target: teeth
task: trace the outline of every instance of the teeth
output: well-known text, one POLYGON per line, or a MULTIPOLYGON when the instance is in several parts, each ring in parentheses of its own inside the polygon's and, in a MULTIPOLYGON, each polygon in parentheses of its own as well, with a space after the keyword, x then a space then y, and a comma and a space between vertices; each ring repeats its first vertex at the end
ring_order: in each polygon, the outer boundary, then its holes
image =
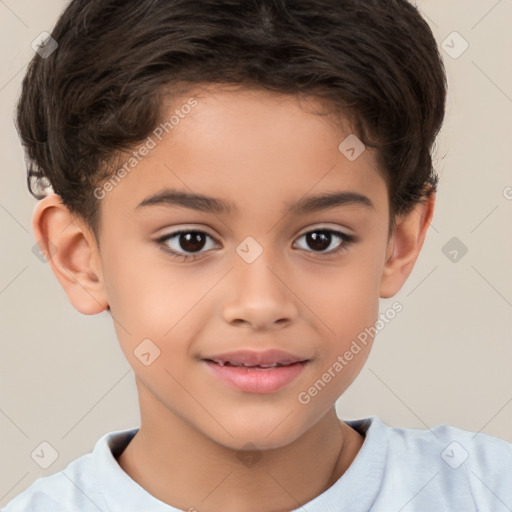
POLYGON ((293 363, 282 363, 262 364, 258 364, 240 363, 236 361, 223 361, 219 359, 213 359, 214 362, 221 366, 226 366, 226 365, 239 367, 243 366, 245 368, 279 368, 283 366, 288 366, 293 363))
POLYGON ((228 364, 229 366, 240 367, 254 368, 258 367, 263 368, 273 368, 291 365, 293 363, 282 363, 262 364, 256 365, 236 362, 217 360, 213 361, 221 366, 225 366, 228 364))

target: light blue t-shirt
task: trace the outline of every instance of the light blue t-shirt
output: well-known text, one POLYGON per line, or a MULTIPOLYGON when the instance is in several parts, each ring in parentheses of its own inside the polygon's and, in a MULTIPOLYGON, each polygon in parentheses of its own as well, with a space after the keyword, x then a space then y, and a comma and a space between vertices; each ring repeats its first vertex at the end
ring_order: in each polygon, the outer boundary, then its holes
MULTIPOLYGON (((512 512, 512 443, 484 434, 477 434, 447 425, 438 426, 428 430, 388 427, 377 416, 365 419, 344 422, 365 436, 364 443, 348 470, 326 491, 295 511, 304 512, 512 512)), ((38 478, 25 490, 8 503, 2 512, 182 512, 158 500, 141 487, 122 470, 115 458, 127 445, 138 429, 134 428, 106 434, 98 440, 92 452, 75 459, 64 470, 52 475, 38 478)))

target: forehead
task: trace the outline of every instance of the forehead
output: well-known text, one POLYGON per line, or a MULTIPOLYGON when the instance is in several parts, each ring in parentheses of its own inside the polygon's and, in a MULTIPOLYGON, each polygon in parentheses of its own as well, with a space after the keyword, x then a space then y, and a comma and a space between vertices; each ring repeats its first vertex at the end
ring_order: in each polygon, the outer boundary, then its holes
POLYGON ((378 170, 373 150, 366 148, 354 159, 347 158, 352 154, 345 151, 353 145, 358 152, 362 150, 346 122, 344 127, 337 126, 325 115, 326 105, 316 99, 308 97, 302 98, 260 90, 210 86, 191 90, 163 106, 161 122, 137 150, 138 154, 130 169, 126 164, 123 178, 108 192, 105 203, 133 211, 152 196, 160 194, 167 188, 184 192, 217 198, 228 206, 224 212, 240 214, 244 209, 252 209, 252 213, 275 208, 277 212, 308 196, 337 191, 348 191, 369 197, 376 208, 386 207, 387 200, 385 183, 378 170))

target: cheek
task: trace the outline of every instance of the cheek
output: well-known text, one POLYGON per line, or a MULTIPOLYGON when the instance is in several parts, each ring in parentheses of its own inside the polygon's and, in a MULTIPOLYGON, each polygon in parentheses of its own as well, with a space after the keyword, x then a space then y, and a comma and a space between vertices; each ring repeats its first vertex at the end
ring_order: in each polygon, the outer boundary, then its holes
POLYGON ((104 278, 115 329, 123 351, 129 362, 136 365, 133 352, 143 340, 150 339, 160 351, 159 362, 175 367, 187 354, 189 340, 194 338, 201 325, 197 318, 207 318, 207 312, 203 311, 208 301, 208 292, 225 272, 215 270, 203 271, 198 267, 186 270, 178 265, 169 263, 164 255, 159 253, 158 249, 137 249, 117 246, 110 251, 105 251, 104 278), (128 253, 131 257, 121 257, 128 253))
POLYGON ((309 290, 307 298, 312 308, 325 323, 324 327, 328 331, 330 336, 335 336, 341 344, 356 335, 368 325, 373 325, 378 315, 379 303, 378 289, 380 277, 378 267, 375 260, 359 254, 350 258, 346 265, 329 269, 320 280, 317 280, 317 286, 311 288, 311 283, 302 289, 309 290))
MULTIPOLYGON (((316 312, 322 321, 322 346, 323 356, 315 373, 320 379, 324 373, 329 371, 336 376, 329 385, 331 398, 343 392, 359 373, 370 352, 373 340, 371 327, 373 327, 378 318, 379 308, 379 298, 378 293, 380 274, 379 260, 376 256, 377 251, 376 247, 366 247, 361 249, 337 271, 331 271, 324 279, 319 292, 310 292, 310 296, 316 312)), ((330 379, 329 374, 324 379, 330 379)))
POLYGON ((119 236, 110 239, 103 252, 104 279, 111 311, 118 321, 125 323, 127 329, 140 331, 149 326, 161 335, 171 327, 183 313, 182 309, 195 298, 197 302, 197 290, 187 286, 187 281, 177 265, 172 265, 167 262, 163 253, 150 242, 132 241, 127 237, 119 236))

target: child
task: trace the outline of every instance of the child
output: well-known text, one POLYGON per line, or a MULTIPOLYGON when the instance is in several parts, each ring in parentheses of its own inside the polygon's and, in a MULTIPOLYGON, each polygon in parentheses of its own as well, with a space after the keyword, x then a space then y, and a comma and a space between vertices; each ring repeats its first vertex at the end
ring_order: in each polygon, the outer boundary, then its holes
POLYGON ((335 402, 356 378, 369 354, 373 339, 361 336, 379 317, 379 298, 392 298, 402 287, 419 256, 433 213, 438 177, 432 167, 431 150, 443 121, 446 95, 445 70, 432 33, 416 8, 404 0, 137 0, 72 0, 58 21, 50 40, 28 67, 17 113, 17 126, 28 155, 28 186, 39 200, 33 215, 34 235, 74 308, 86 315, 109 311, 122 349, 135 374, 141 413, 141 427, 104 434, 90 454, 83 455, 56 474, 40 478, 7 505, 4 512, 131 511, 267 512, 288 511, 512 511, 512 445, 506 441, 444 425, 427 430, 388 427, 377 417, 343 422, 336 415, 335 402))

